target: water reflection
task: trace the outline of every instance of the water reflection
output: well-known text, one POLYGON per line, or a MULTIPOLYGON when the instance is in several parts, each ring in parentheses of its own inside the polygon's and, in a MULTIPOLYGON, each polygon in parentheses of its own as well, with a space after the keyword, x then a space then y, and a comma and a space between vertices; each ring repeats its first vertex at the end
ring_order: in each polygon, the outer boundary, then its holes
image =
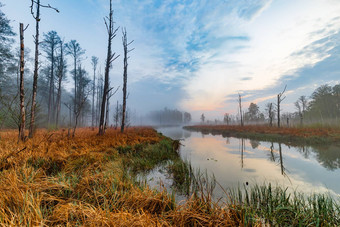
MULTIPOLYGON (((281 143, 278 143, 278 147, 279 159, 278 159, 281 172, 281 175, 288 177, 287 173, 286 175, 286 170, 283 163, 282 147, 281 143)), ((240 149, 241 159, 241 167, 243 170, 244 164, 244 153, 246 148, 245 145, 245 141, 248 139, 240 138, 239 140, 240 146, 239 144, 240 149)), ((269 149, 270 153, 270 158, 269 160, 275 163, 276 163, 276 159, 277 159, 274 154, 275 150, 274 149, 274 144, 272 141, 269 149)), ((258 141, 254 140, 249 140, 249 144, 251 145, 252 149, 256 149, 262 144, 258 141)), ((230 144, 229 138, 227 138, 227 144, 230 144)), ((249 172, 249 169, 246 170, 249 172)))
POLYGON ((236 138, 218 135, 212 135, 207 133, 191 132, 186 134, 185 131, 179 128, 165 129, 159 129, 164 135, 169 136, 175 139, 185 139, 180 142, 184 145, 181 149, 181 155, 183 159, 189 160, 194 168, 199 168, 203 171, 206 169, 210 174, 214 174, 218 182, 224 187, 234 187, 247 182, 251 184, 262 184, 263 182, 283 185, 292 187, 297 190, 313 192, 330 192, 333 194, 340 194, 340 184, 339 180, 340 172, 340 148, 334 145, 312 147, 308 146, 292 147, 282 143, 276 143, 236 138))
POLYGON ((240 148, 241 152, 241 168, 245 167, 244 166, 244 156, 245 142, 243 138, 240 140, 239 140, 241 143, 241 150, 240 148))
POLYGON ((250 140, 251 147, 254 149, 256 149, 260 144, 260 142, 256 140, 250 140))

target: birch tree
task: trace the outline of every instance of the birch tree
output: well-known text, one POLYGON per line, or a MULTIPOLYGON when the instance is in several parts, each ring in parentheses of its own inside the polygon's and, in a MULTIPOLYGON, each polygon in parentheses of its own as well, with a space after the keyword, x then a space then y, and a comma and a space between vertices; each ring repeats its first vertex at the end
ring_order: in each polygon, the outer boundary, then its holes
POLYGON ((24 31, 28 28, 26 27, 25 29, 23 23, 20 23, 19 29, 20 31, 20 119, 19 134, 19 138, 21 141, 25 141, 25 108, 24 95, 25 97, 24 88, 24 63, 25 65, 24 56, 24 31))

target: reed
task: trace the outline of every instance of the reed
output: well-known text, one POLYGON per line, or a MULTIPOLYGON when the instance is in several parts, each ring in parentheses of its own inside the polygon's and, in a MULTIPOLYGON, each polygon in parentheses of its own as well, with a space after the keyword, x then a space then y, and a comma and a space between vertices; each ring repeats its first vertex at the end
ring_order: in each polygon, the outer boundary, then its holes
POLYGON ((338 226, 340 223, 339 213, 340 209, 338 201, 334 200, 331 196, 323 194, 318 194, 306 195, 295 191, 291 193, 288 192, 288 188, 274 187, 270 184, 261 186, 257 185, 251 187, 245 186, 236 190, 228 190, 229 200, 228 204, 233 204, 236 211, 242 214, 242 219, 246 225, 253 225, 257 223, 259 219, 271 225, 288 226, 338 226))

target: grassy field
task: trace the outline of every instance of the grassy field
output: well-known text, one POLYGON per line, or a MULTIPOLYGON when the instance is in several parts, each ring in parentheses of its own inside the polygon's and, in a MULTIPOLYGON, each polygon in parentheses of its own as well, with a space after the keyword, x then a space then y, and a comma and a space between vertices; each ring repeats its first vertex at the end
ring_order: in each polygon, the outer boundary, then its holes
POLYGON ((319 226, 330 225, 339 225, 339 207, 332 199, 319 195, 302 198, 293 198, 283 190, 275 190, 268 186, 254 188, 250 191, 244 190, 226 192, 225 201, 213 201, 208 180, 194 176, 189 164, 181 161, 177 150, 179 143, 162 136, 150 128, 130 128, 123 135, 117 130, 109 129, 104 136, 98 136, 90 129, 80 129, 74 138, 68 138, 66 130, 52 131, 39 130, 35 138, 24 143, 17 143, 17 131, 0 131, 0 225, 5 226, 193 226, 259 226, 264 223, 319 226), (188 194, 188 199, 180 203, 174 201, 174 196, 165 190, 157 191, 149 188, 136 180, 139 173, 148 171, 163 163, 167 164, 167 168, 174 178, 174 186, 188 194))
POLYGON ((206 134, 210 133, 214 135, 218 134, 227 137, 233 136, 234 137, 239 137, 252 139, 266 141, 287 143, 293 145, 309 145, 318 144, 335 143, 340 144, 340 128, 335 128, 295 127, 289 127, 291 128, 283 127, 273 127, 258 125, 248 125, 244 126, 232 125, 195 125, 193 126, 185 126, 184 128, 188 130, 198 131, 206 134))

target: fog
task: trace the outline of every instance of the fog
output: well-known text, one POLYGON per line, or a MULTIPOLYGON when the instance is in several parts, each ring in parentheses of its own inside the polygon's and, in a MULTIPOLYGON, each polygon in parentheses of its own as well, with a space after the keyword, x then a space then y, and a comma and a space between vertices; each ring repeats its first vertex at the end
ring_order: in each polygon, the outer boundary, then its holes
MULTIPOLYGON (((315 0, 317 7, 303 7, 298 11, 291 0, 287 2, 284 8, 271 1, 258 3, 232 4, 216 1, 219 9, 213 10, 207 3, 182 5, 176 2, 171 3, 157 3, 140 2, 137 8, 132 9, 133 1, 113 1, 114 20, 117 33, 112 42, 112 50, 118 57, 111 65, 109 76, 109 88, 117 92, 109 98, 108 113, 106 119, 107 126, 118 127, 123 103, 123 49, 121 28, 126 27, 129 41, 135 40, 130 47, 127 72, 127 117, 130 125, 180 125, 200 123, 209 124, 241 124, 241 115, 245 124, 278 124, 276 96, 287 86, 279 117, 282 125, 290 126, 314 124, 331 125, 337 122, 339 115, 338 107, 339 49, 338 41, 339 18, 334 15, 340 4, 331 4, 315 0), (308 22, 299 24, 301 15, 313 15, 308 22), (242 111, 240 112, 237 100, 239 93, 242 97, 242 111), (177 117, 170 117, 169 112, 179 113, 177 117), (305 97, 305 104, 299 103, 300 97, 305 97), (267 108, 271 102, 273 106, 272 113, 267 108), (261 32, 264 26, 268 28, 265 33, 261 32), (190 121, 184 116, 190 113, 190 121), (194 9, 189 12, 186 8, 194 9), (277 14, 280 18, 272 17, 277 14), (281 42, 283 38, 288 42, 281 42), (319 21, 317 25, 312 23, 319 21)), ((38 83, 37 98, 37 127, 73 127, 76 113, 79 112, 79 127, 98 126, 102 99, 108 36, 103 19, 108 13, 108 2, 99 0, 85 2, 81 5, 69 1, 47 2, 57 8, 59 13, 47 8, 41 10, 38 83), (65 48, 61 85, 61 89, 58 89, 58 59, 61 55, 59 44, 52 52, 49 40, 52 31, 56 32, 56 38, 67 44, 74 39, 84 52, 77 60, 75 72, 73 58, 65 48), (97 68, 93 70, 92 55, 99 58, 97 68), (57 102, 58 91, 61 93, 60 111, 57 102), (78 107, 74 106, 78 99, 78 107)), ((2 1, 3 5, 0 9, 3 13, 1 17, 8 25, 8 34, 2 34, 1 53, 0 85, 1 105, 1 127, 10 128, 18 128, 19 94, 19 22, 29 25, 25 33, 25 66, 24 81, 27 120, 29 119, 34 65, 34 49, 35 21, 31 14, 29 2, 23 3, 18 0, 2 1)))

